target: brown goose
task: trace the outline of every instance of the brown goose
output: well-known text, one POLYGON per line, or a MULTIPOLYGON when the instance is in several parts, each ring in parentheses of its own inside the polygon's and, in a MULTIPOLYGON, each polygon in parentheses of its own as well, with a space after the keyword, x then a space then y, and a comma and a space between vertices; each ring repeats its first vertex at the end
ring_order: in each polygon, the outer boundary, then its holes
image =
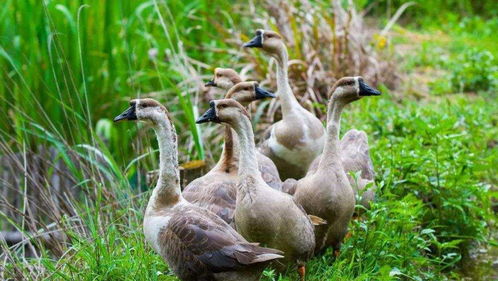
POLYGON ((276 165, 282 180, 289 178, 302 178, 306 173, 312 161, 322 152, 325 139, 325 133, 324 128, 320 120, 300 105, 293 93, 289 84, 288 77, 288 55, 286 47, 280 35, 274 31, 257 30, 256 35, 252 40, 244 45, 243 47, 260 48, 271 56, 276 59, 277 65, 277 83, 278 91, 277 95, 280 101, 282 110, 282 120, 275 123, 268 129, 264 139, 259 146, 260 151, 271 159, 276 165))
POLYGON ((297 182, 294 197, 304 208, 308 214, 316 215, 326 220, 329 224, 315 227, 316 247, 316 252, 326 247, 331 247, 338 249, 347 231, 347 227, 353 213, 355 204, 355 198, 353 190, 346 174, 340 157, 339 144, 340 119, 343 108, 348 104, 359 99, 364 96, 380 95, 380 92, 368 86, 361 77, 344 77, 337 81, 332 90, 332 94, 328 106, 327 138, 322 158, 315 173, 308 175, 297 182))
POLYGON ((144 231, 146 240, 165 260, 176 275, 182 280, 189 281, 204 280, 258 280, 264 268, 268 262, 282 257, 280 251, 261 247, 254 243, 250 243, 246 240, 224 221, 212 212, 189 203, 182 196, 180 190, 177 154, 177 139, 174 127, 168 116, 167 109, 154 100, 150 99, 139 99, 130 101, 130 108, 115 118, 115 122, 123 120, 141 120, 150 122, 154 127, 159 144, 160 156, 160 166, 159 179, 153 191, 145 212, 144 221, 144 231))
MULTIPOLYGON (((236 194, 237 192, 236 185, 238 181, 239 153, 239 149, 238 140, 230 126, 226 126, 225 131, 225 141, 223 151, 217 164, 205 175, 193 181, 184 188, 183 195, 186 200, 213 212, 230 224, 233 224, 233 215, 235 208, 236 194)), ((273 94, 263 89, 255 82, 241 82, 230 89, 226 96, 228 98, 234 99, 246 105, 256 100, 274 96, 273 94)), ((266 183, 277 190, 281 190, 281 182, 278 176, 278 172, 272 161, 261 154, 262 158, 258 158, 259 171, 266 183), (269 163, 264 161, 271 161, 269 163)))
POLYGON ((237 231, 250 241, 259 241, 267 246, 282 250, 285 254, 284 264, 296 264, 303 279, 304 273, 304 264, 312 255, 315 246, 313 224, 301 206, 290 195, 270 188, 263 180, 258 170, 254 137, 249 115, 245 108, 233 99, 224 99, 210 102, 211 108, 198 119, 197 123, 211 122, 228 124, 236 131, 239 141, 240 155, 238 175, 239 179, 237 186, 237 196, 235 212, 235 222, 237 231))

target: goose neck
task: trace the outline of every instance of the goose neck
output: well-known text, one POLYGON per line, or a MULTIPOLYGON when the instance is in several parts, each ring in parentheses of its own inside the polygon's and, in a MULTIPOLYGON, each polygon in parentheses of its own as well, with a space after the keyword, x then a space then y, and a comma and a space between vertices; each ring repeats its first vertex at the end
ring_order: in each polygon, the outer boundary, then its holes
POLYGON ((336 100, 332 98, 328 105, 328 116, 326 132, 326 142, 324 148, 323 155, 320 162, 320 167, 327 168, 331 164, 337 165, 340 164, 339 145, 339 139, 341 116, 345 104, 339 100, 336 100))
POLYGON ((227 173, 229 173, 238 168, 239 150, 239 146, 238 139, 236 136, 236 134, 230 126, 225 126, 224 131, 224 144, 222 153, 220 159, 216 165, 218 169, 222 170, 227 173))
POLYGON ((248 117, 243 116, 234 126, 233 128, 236 132, 239 143, 239 168, 238 172, 239 178, 243 178, 249 176, 253 177, 256 176, 260 176, 258 167, 258 163, 256 153, 256 149, 254 140, 254 136, 251 123, 248 117))
POLYGON ((158 142, 160 158, 159 165, 159 176, 157 184, 152 193, 148 208, 158 209, 173 205, 179 201, 181 196, 181 191, 179 181, 178 161, 177 142, 177 137, 174 128, 167 118, 164 119, 155 124, 154 128, 158 142))
POLYGON ((286 47, 282 46, 281 50, 278 55, 274 56, 277 62, 277 71, 276 75, 278 92, 278 96, 280 100, 282 107, 283 115, 284 115, 291 111, 294 106, 299 106, 299 104, 293 93, 289 83, 288 76, 288 53, 286 47))

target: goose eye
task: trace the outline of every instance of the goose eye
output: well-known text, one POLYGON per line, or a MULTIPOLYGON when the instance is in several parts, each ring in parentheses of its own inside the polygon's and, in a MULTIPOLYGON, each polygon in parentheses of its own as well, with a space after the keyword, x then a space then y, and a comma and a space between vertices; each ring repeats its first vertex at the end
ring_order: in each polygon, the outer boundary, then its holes
POLYGON ((219 107, 221 108, 225 108, 228 106, 225 104, 220 104, 219 107))

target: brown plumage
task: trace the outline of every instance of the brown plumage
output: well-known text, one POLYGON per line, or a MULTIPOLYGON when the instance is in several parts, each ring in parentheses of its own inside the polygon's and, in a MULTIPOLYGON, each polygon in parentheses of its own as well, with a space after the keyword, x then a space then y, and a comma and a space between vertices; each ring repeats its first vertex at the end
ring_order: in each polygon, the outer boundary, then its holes
POLYGON ((128 120, 141 120, 151 122, 156 132, 160 153, 160 169, 158 182, 152 193, 144 215, 144 233, 147 241, 165 260, 176 275, 182 280, 188 281, 205 280, 258 280, 265 266, 271 261, 282 257, 282 252, 272 249, 260 247, 256 244, 248 242, 222 219, 210 211, 190 203, 183 198, 180 192, 177 152, 177 140, 174 127, 167 114, 167 110, 157 102, 149 99, 132 101, 130 108, 115 118, 115 121, 128 120))
POLYGON ((262 270, 269 260, 281 255, 281 251, 261 247, 254 243, 243 242, 244 238, 217 216, 206 209, 191 206, 179 207, 172 215, 169 220, 168 227, 161 229, 158 239, 162 255, 175 273, 184 280, 227 280, 231 275, 233 280, 242 280, 240 274, 230 274, 230 272, 240 273, 250 280, 258 280, 262 270))
POLYGON ((346 77, 338 80, 333 88, 331 97, 328 105, 327 128, 327 139, 321 159, 314 173, 309 174, 297 182, 294 197, 305 209, 308 214, 317 216, 326 220, 328 224, 315 227, 316 252, 328 247, 339 248, 347 230, 348 224, 353 214, 355 203, 355 196, 343 166, 339 142, 340 118, 344 106, 367 95, 380 95, 378 91, 371 88, 365 83, 361 77, 346 77))

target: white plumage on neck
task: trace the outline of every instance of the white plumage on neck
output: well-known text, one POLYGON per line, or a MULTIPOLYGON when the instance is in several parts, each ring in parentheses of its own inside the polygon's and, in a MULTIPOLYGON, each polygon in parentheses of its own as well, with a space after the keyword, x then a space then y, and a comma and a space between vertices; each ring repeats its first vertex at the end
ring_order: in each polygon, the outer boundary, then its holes
POLYGON ((160 158, 159 165, 159 176, 157 184, 152 193, 148 206, 147 211, 158 208, 166 202, 176 201, 175 199, 181 199, 181 191, 179 181, 178 161, 177 146, 176 133, 174 132, 174 128, 167 118, 159 118, 154 123, 154 130, 156 134, 158 142, 160 158))
POLYGON ((291 111, 292 109, 297 107, 299 108, 301 107, 297 101, 292 91, 288 78, 288 53, 285 45, 282 45, 281 49, 279 53, 275 58, 277 62, 277 70, 276 74, 277 84, 277 92, 282 106, 282 110, 284 115, 291 111))

